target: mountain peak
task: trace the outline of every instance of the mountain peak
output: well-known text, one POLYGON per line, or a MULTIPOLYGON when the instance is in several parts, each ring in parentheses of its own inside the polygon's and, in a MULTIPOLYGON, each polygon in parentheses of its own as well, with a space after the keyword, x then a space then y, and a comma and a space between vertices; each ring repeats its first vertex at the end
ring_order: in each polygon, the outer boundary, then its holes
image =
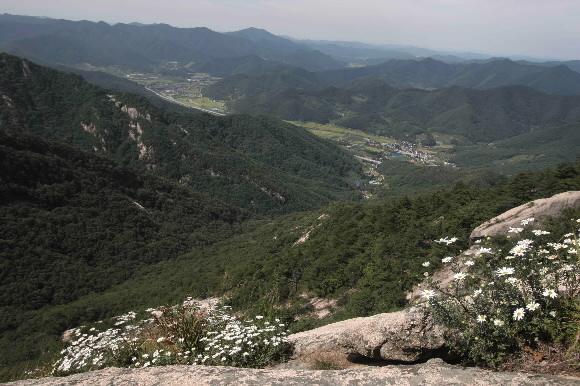
POLYGON ((258 41, 268 40, 269 41, 285 41, 287 40, 268 31, 264 29, 253 27, 248 28, 236 31, 229 33, 231 34, 242 37, 255 42, 258 41))

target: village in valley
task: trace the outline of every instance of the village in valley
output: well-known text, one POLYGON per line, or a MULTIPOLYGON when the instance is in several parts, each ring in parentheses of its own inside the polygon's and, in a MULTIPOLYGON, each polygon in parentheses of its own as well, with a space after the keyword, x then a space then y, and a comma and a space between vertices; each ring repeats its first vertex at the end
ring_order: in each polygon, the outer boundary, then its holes
POLYGON ((226 111, 225 103, 204 96, 203 91, 204 89, 220 80, 220 78, 212 76, 206 73, 187 73, 183 75, 166 75, 150 73, 129 73, 124 75, 126 78, 143 86, 149 91, 166 100, 187 107, 203 111, 215 115, 225 115, 226 111))

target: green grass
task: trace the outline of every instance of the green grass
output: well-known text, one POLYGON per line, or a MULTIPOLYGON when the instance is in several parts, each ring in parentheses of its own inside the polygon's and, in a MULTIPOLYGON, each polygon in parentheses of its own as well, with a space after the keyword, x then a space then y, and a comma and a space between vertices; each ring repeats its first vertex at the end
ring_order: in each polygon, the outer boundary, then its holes
POLYGON ((397 141, 390 137, 382 136, 340 126, 333 124, 325 124, 314 122, 288 121, 291 123, 306 128, 312 133, 320 137, 330 139, 337 140, 343 138, 351 139, 354 141, 364 141, 364 137, 380 143, 393 143, 397 141))
POLYGON ((187 95, 183 96, 178 96, 174 97, 174 99, 184 104, 195 108, 199 108, 211 110, 218 110, 219 112, 223 112, 227 111, 225 102, 221 101, 214 100, 206 97, 199 97, 192 95, 187 95))

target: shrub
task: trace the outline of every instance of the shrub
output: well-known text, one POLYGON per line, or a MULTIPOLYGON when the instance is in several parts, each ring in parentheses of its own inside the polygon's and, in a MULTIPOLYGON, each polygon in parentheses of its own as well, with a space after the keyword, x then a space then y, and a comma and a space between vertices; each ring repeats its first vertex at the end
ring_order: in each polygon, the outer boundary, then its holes
MULTIPOLYGON (((425 304, 436 321, 448 328, 451 349, 471 363, 482 365, 496 366, 503 362, 508 354, 516 352, 524 347, 535 347, 538 343, 559 341, 571 345, 577 345, 578 328, 580 320, 578 295, 580 291, 579 276, 579 256, 580 244, 577 231, 564 235, 556 241, 550 233, 534 226, 534 218, 521 221, 521 227, 510 228, 506 238, 490 238, 477 242, 472 248, 457 257, 444 257, 442 261, 445 267, 451 270, 452 279, 451 284, 445 285, 430 278, 428 288, 422 291, 422 296, 427 300, 425 304)), ((452 247, 456 238, 444 238, 436 241, 452 247)), ((425 261, 424 266, 429 267, 429 263, 425 261)))
POLYGON ((259 315, 251 319, 247 319, 231 314, 229 307, 224 306, 203 310, 189 299, 180 305, 150 309, 141 315, 131 312, 106 322, 98 322, 92 326, 82 326, 70 332, 73 337, 53 367, 53 374, 60 375, 93 370, 109 366, 138 368, 145 367, 178 364, 192 364, 223 365, 243 367, 261 367, 284 359, 289 351, 289 345, 286 340, 286 327, 279 319, 267 320, 259 315))

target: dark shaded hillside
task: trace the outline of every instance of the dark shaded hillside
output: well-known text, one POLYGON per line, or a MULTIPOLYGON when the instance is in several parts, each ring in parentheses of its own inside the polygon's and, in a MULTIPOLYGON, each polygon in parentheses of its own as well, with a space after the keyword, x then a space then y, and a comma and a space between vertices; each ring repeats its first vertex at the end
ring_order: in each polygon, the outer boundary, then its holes
POLYGON ((354 159, 335 145, 314 136, 304 130, 274 119, 243 116, 216 117, 184 111, 171 112, 156 107, 143 98, 125 94, 115 94, 90 85, 77 76, 61 73, 5 54, 0 56, 0 128, 25 131, 45 138, 65 142, 85 150, 108 156, 127 166, 142 170, 151 170, 158 174, 172 179, 201 192, 205 192, 235 206, 248 208, 257 213, 293 211, 313 208, 338 198, 352 198, 360 166, 354 159))
POLYGON ((355 81, 343 88, 332 87, 321 90, 289 89, 267 92, 259 92, 253 96, 235 100, 229 103, 235 111, 274 115, 285 119, 335 123, 365 131, 374 132, 404 138, 424 132, 440 132, 464 137, 472 141, 491 141, 508 138, 540 128, 580 121, 580 96, 559 96, 544 94, 526 87, 519 86, 505 87, 487 90, 474 90, 455 87, 430 91, 414 89, 397 90, 376 79, 368 78, 355 81))
POLYGON ((54 68, 59 71, 72 73, 80 75, 83 79, 89 83, 102 88, 120 92, 135 94, 149 98, 151 100, 159 101, 159 103, 164 102, 164 100, 158 97, 153 93, 149 91, 143 86, 130 80, 99 71, 90 71, 73 68, 59 66, 54 68))
MULTIPOLYGON (((5 336, 24 322, 27 312, 70 302, 88 294, 101 292, 132 277, 134 273, 145 266, 164 260, 174 259, 177 255, 211 243, 230 235, 239 228, 239 224, 247 215, 212 198, 192 191, 167 180, 123 168, 110 160, 80 151, 68 146, 47 142, 31 136, 9 134, 0 129, 0 335, 5 336)), ((2 353, 0 357, 1 368, 10 360, 2 353)))
POLYGON ((143 70, 152 70, 165 63, 176 61, 182 65, 199 64, 219 58, 230 58, 257 55, 265 59, 278 61, 312 70, 323 70, 341 68, 341 64, 329 56, 313 50, 307 47, 273 35, 278 40, 274 43, 267 39, 255 39, 242 32, 227 34, 220 33, 204 28, 178 28, 163 24, 144 25, 126 24, 110 25, 104 22, 72 21, 9 15, 0 15, 0 50, 31 59, 42 63, 56 65, 78 66, 87 63, 96 66, 121 66, 143 70))
POLYGON ((191 67, 189 68, 196 72, 207 73, 219 77, 223 77, 242 74, 251 75, 259 75, 271 71, 287 68, 288 66, 279 62, 265 60, 258 56, 246 56, 242 57, 213 59, 191 67))
POLYGON ((245 98, 260 96, 262 93, 265 96, 278 92, 283 92, 287 90, 309 90, 309 91, 326 88, 318 77, 318 74, 295 68, 287 67, 280 69, 274 69, 258 74, 238 73, 224 79, 208 87, 205 91, 206 95, 210 96, 216 99, 230 100, 234 103, 239 102, 243 102, 245 98))

